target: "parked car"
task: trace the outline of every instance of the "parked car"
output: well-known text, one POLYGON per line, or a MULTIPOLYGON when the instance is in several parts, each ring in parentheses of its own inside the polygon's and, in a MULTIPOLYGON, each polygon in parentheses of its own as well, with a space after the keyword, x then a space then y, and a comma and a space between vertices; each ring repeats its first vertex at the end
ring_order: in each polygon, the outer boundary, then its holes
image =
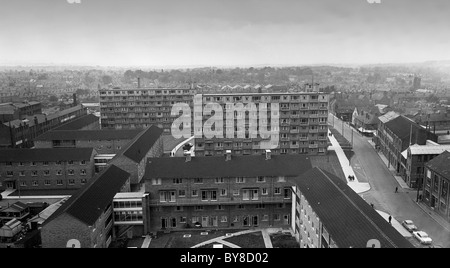
POLYGON ((417 229, 418 228, 414 225, 413 221, 409 220, 404 220, 402 223, 403 226, 410 232, 416 231, 417 229))
POLYGON ((422 244, 426 245, 430 245, 432 243, 432 239, 430 238, 426 232, 422 231, 414 231, 413 234, 416 239, 422 244))

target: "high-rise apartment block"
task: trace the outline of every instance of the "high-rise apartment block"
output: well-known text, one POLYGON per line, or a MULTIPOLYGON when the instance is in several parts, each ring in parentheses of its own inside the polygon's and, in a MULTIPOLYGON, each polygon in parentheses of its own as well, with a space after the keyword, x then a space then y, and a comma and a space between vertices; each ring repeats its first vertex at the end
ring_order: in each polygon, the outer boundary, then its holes
POLYGON ((327 123, 329 100, 329 94, 317 92, 297 92, 295 93, 245 93, 223 94, 202 94, 202 115, 198 111, 198 103, 194 100, 194 133, 199 131, 198 126, 203 127, 212 116, 219 116, 215 113, 205 112, 206 106, 214 102, 221 106, 223 114, 223 126, 215 126, 215 130, 223 131, 223 135, 215 135, 213 138, 206 136, 204 128, 202 138, 195 138, 195 156, 204 156, 223 155, 229 149, 233 155, 259 155, 264 153, 266 149, 271 149, 272 154, 303 154, 316 155, 325 154, 327 150, 327 135, 328 127, 327 123), (258 134, 256 138, 252 136, 251 125, 248 119, 252 116, 257 116, 258 125, 256 129, 259 134, 262 126, 266 126, 270 131, 279 133, 278 145, 274 148, 263 148, 262 143, 266 137, 262 137, 258 134), (248 109, 240 110, 237 104, 247 106, 251 103, 256 105, 258 112, 261 104, 267 104, 267 118, 261 118, 259 113, 248 109), (245 129, 238 125, 238 117, 245 118, 245 129), (271 104, 279 104, 278 112, 271 110, 271 104), (278 117, 278 123, 274 126, 270 126, 274 116, 278 117), (231 130, 233 138, 226 134, 231 130))
POLYGON ((103 129, 125 129, 146 128, 151 125, 155 125, 163 129, 165 133, 169 133, 173 120, 179 116, 171 116, 171 112, 172 106, 176 103, 186 103, 191 105, 196 90, 188 87, 184 88, 138 88, 124 89, 116 87, 111 89, 100 89, 101 124, 103 129))

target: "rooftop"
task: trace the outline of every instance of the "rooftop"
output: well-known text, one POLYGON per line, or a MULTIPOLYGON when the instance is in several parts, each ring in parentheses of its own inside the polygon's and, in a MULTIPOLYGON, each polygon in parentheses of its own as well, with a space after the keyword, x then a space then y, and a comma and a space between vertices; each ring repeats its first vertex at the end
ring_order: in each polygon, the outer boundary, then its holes
POLYGON ((379 119, 382 123, 386 123, 389 122, 394 119, 400 116, 401 115, 393 111, 390 112, 386 113, 386 114, 379 117, 379 119))
POLYGON ((415 144, 409 147, 412 155, 421 155, 434 154, 438 155, 446 151, 450 151, 450 145, 419 145, 415 144))
POLYGON ((53 129, 54 130, 77 130, 82 128, 93 123, 98 122, 99 122, 99 117, 98 117, 93 114, 87 114, 71 121, 57 128, 53 129))
POLYGON ((142 130, 138 129, 122 130, 117 130, 112 130, 63 130, 51 131, 47 132, 40 136, 35 139, 35 141, 41 141, 64 140, 94 140, 92 141, 101 140, 124 140, 122 139, 130 140, 137 136, 142 130))
POLYGON ((440 174, 445 177, 450 179, 450 164, 449 166, 450 160, 450 151, 446 151, 441 154, 428 162, 426 166, 440 174))
POLYGON ((68 160, 76 161, 80 161, 85 160, 89 161, 93 152, 94 148, 60 148, 56 149, 52 148, 45 148, 41 149, 0 149, 0 162, 27 162, 34 161, 38 162, 49 161, 70 161, 68 160))
POLYGON ((111 165, 91 180, 82 188, 73 195, 54 213, 44 222, 44 225, 56 218, 64 213, 66 213, 81 221, 89 226, 93 226, 93 225, 111 202, 116 194, 117 194, 128 179, 130 174, 126 172, 114 165, 111 165))
POLYGON ((123 151, 123 155, 124 155, 132 160, 137 163, 140 163, 147 153, 153 146, 161 136, 163 132, 162 129, 154 125, 152 125, 143 131, 129 143, 129 144, 123 151))
POLYGON ((377 239, 380 243, 382 248, 409 248, 414 247, 401 234, 384 219, 368 204, 343 181, 335 176, 318 168, 314 168, 294 180, 299 188, 300 192, 304 195, 335 243, 341 248, 366 248, 368 240, 377 239))
POLYGON ((202 157, 192 157, 188 163, 184 157, 156 158, 150 158, 146 167, 145 179, 158 178, 190 178, 209 177, 213 178, 218 177, 245 177, 268 176, 299 176, 308 170, 312 167, 310 159, 306 156, 298 155, 272 155, 270 160, 266 160, 265 155, 235 156, 233 155, 229 161, 225 161, 225 156, 202 157))

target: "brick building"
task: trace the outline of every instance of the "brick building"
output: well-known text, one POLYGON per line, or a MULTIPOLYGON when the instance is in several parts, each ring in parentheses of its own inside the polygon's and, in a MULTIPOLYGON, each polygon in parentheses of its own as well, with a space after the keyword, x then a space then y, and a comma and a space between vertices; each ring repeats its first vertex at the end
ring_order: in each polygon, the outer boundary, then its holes
POLYGON ((35 148, 94 148, 98 154, 115 154, 123 148, 143 130, 140 129, 135 129, 131 130, 65 130, 49 131, 38 137, 34 140, 35 148))
MULTIPOLYGON (((218 103, 223 110, 223 127, 214 126, 222 136, 217 135, 213 138, 209 138, 204 135, 200 138, 195 138, 195 156, 212 156, 224 155, 225 151, 230 150, 233 155, 263 155, 266 148, 261 148, 261 143, 265 141, 259 134, 253 138, 251 134, 251 128, 248 118, 251 114, 259 119, 259 123, 255 130, 261 129, 261 124, 266 124, 270 129, 272 121, 276 122, 274 116, 279 118, 278 124, 270 131, 279 132, 279 143, 277 148, 271 150, 274 155, 283 154, 308 154, 312 155, 325 154, 327 150, 328 112, 329 95, 325 93, 309 92, 299 92, 295 93, 247 93, 225 94, 207 94, 201 95, 203 111, 209 103, 218 103), (258 111, 261 104, 267 104, 267 119, 259 118, 258 111), (235 104, 242 104, 246 105, 250 103, 255 104, 257 110, 253 112, 249 109, 239 110, 235 104), (279 113, 271 110, 271 103, 279 103, 279 113), (238 125, 239 117, 245 120, 245 126, 238 125), (232 138, 227 136, 228 131, 234 134, 232 138)), ((207 115, 204 111, 200 114, 195 106, 194 111, 194 134, 198 131, 198 126, 203 126, 213 116, 207 115), (196 122, 199 115, 202 122, 196 122)))
POLYGON ((124 129, 145 128, 151 125, 155 125, 163 129, 165 133, 170 133, 170 128, 175 117, 171 115, 172 106, 176 103, 186 103, 192 105, 193 97, 196 91, 194 88, 142 88, 141 87, 124 89, 120 88, 104 89, 99 90, 100 94, 100 105, 102 129, 124 129))
POLYGON ((4 149, 0 150, 0 190, 15 189, 18 194, 28 191, 38 192, 41 191, 47 194, 54 193, 72 193, 80 188, 90 180, 94 174, 94 160, 95 150, 91 148, 68 148, 64 149, 4 149))
POLYGON ((87 114, 86 108, 84 108, 80 105, 49 115, 39 114, 32 116, 28 116, 24 118, 11 121, 0 124, 0 147, 25 148, 29 148, 33 147, 33 140, 44 133, 72 120, 76 118, 87 114))
POLYGON ((402 154, 411 144, 425 145, 429 139, 430 140, 437 143, 437 136, 423 128, 419 125, 410 119, 394 112, 391 112, 379 117, 380 122, 378 126, 377 135, 373 138, 377 147, 385 156, 388 160, 389 165, 396 169, 397 174, 404 176, 406 172, 406 159, 402 154))
POLYGON ((425 173, 426 175, 425 184, 420 186, 423 190, 423 195, 422 202, 431 208, 433 208, 435 212, 439 213, 445 219, 450 222, 449 196, 450 174, 450 154, 449 150, 444 152, 427 163, 425 173))
POLYGON ((107 248, 114 238, 114 229, 113 200, 115 195, 122 190, 126 189, 129 182, 130 174, 113 165, 111 165, 68 199, 65 203, 44 222, 41 230, 42 248, 64 248, 72 246, 86 248, 107 248))
POLYGON ((375 244, 382 248, 413 248, 412 244, 406 239, 355 192, 344 181, 329 173, 318 168, 314 168, 293 180, 292 194, 292 229, 301 248, 362 248, 371 247, 375 244), (370 242, 375 240, 379 242, 370 242))
POLYGON ((18 120, 22 119, 27 116, 33 116, 37 114, 42 114, 42 106, 40 102, 30 101, 32 102, 14 103, 0 103, 0 123, 9 122, 9 121, 18 120))
POLYGON ((290 227, 291 193, 289 179, 302 174, 311 168, 311 162, 307 156, 297 155, 268 155, 240 156, 232 156, 230 152, 226 156, 218 157, 193 157, 189 155, 184 158, 153 158, 148 160, 145 177, 150 211, 149 230, 158 231, 163 229, 178 230, 188 227, 199 226, 206 228, 231 228, 244 229, 254 227, 290 227))

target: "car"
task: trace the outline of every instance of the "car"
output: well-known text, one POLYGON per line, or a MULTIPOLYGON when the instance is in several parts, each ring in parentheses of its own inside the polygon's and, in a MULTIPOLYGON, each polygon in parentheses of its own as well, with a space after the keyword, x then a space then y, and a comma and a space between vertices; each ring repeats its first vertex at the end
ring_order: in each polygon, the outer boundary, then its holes
POLYGON ((403 226, 410 232, 416 231, 417 229, 418 228, 414 225, 413 221, 409 220, 404 220, 402 223, 403 226))
POLYGON ((414 231, 413 234, 416 239, 422 244, 427 245, 431 245, 432 241, 432 240, 428 235, 426 232, 422 231, 414 231))

